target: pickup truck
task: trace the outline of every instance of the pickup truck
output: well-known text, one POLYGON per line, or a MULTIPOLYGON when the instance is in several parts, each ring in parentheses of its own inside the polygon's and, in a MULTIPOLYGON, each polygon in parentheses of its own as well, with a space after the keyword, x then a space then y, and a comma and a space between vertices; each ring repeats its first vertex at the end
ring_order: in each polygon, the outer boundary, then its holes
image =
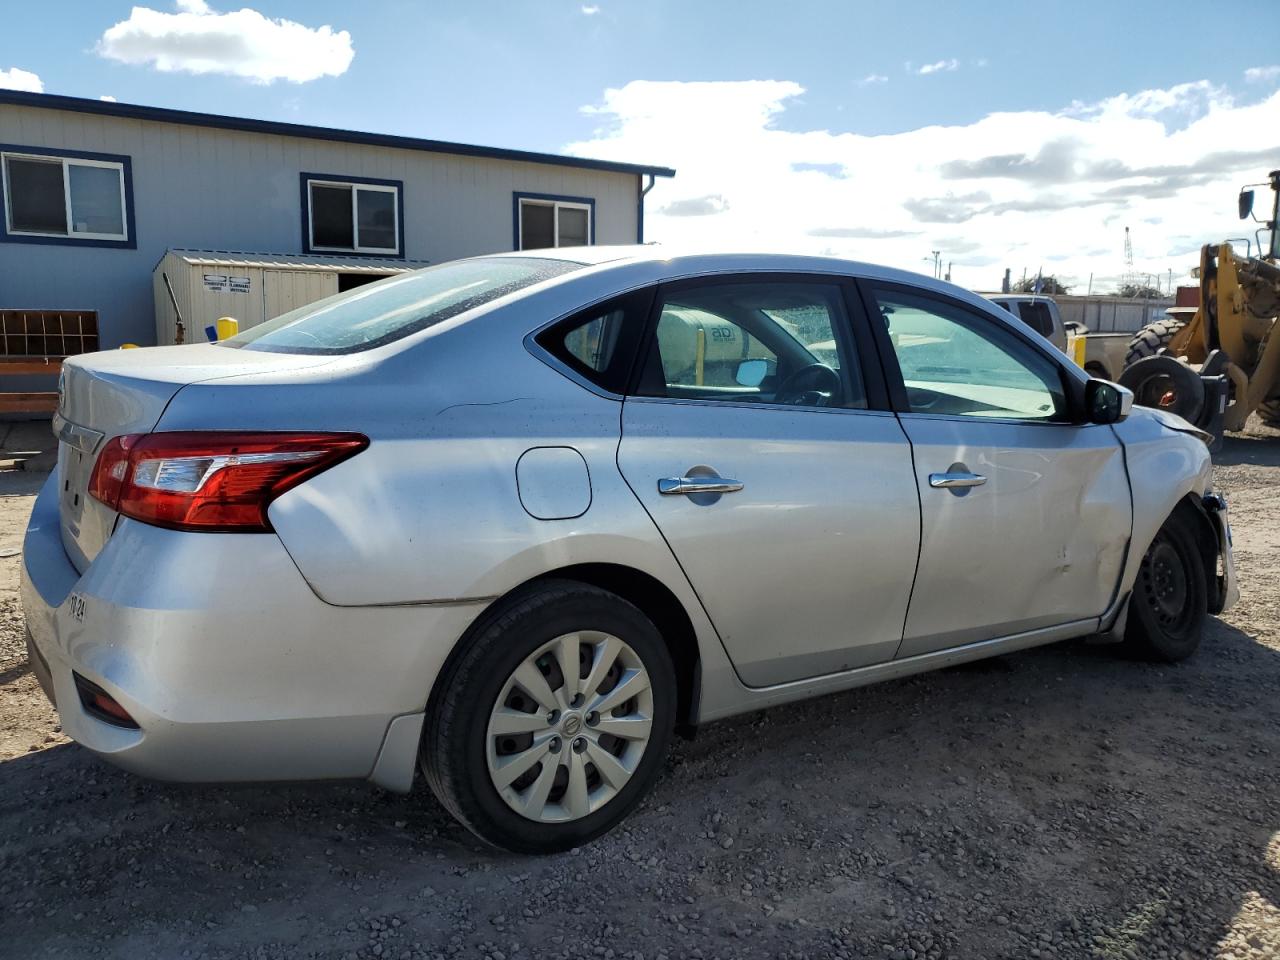
POLYGON ((1124 367, 1125 355, 1133 333, 1093 333, 1078 324, 1064 324, 1057 303, 1049 296, 1029 294, 984 294, 987 298, 1011 313, 1047 339, 1092 375, 1110 381, 1117 381, 1124 367), (1084 343, 1083 355, 1078 354, 1075 344, 1083 338, 1084 343))

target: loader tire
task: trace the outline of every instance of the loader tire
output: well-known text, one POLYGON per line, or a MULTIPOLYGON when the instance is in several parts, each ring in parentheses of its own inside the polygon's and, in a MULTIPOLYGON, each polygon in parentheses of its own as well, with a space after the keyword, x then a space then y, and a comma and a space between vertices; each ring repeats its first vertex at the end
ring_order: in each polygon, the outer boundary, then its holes
POLYGON ((1124 363, 1126 368, 1141 359, 1163 353, 1177 333, 1186 325, 1185 321, 1174 319, 1166 319, 1151 323, 1141 329, 1129 342, 1124 363))
POLYGON ((1275 428, 1280 429, 1280 398, 1275 398, 1264 401, 1259 407, 1258 413, 1263 422, 1267 425, 1275 428))
POLYGON ((1125 368, 1119 379, 1118 383, 1133 392, 1135 404, 1172 413, 1196 425, 1205 409, 1205 393, 1203 381, 1193 369, 1167 353, 1141 358, 1125 368))

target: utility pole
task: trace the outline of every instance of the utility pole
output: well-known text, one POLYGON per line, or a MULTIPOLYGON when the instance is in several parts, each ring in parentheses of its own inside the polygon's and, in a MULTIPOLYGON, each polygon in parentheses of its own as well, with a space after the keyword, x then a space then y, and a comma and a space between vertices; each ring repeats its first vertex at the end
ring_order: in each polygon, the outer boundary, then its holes
POLYGON ((935 279, 940 278, 941 271, 940 260, 940 255, 941 251, 937 250, 933 250, 932 252, 934 264, 934 271, 933 275, 935 279))

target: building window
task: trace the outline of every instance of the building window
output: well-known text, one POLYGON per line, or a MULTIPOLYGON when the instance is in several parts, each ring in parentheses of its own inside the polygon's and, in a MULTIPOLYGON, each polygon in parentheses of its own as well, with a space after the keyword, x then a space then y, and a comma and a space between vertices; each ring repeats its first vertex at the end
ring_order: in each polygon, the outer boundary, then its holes
POLYGON ((24 242, 79 243, 132 246, 130 162, 128 158, 91 154, 36 151, 25 148, 0 148, 0 178, 3 182, 5 240, 24 242))
POLYGON ((388 256, 402 256, 403 236, 402 211, 403 183, 398 181, 339 178, 310 174, 302 174, 304 224, 304 252, 341 251, 388 256))
POLYGON ((527 250, 591 245, 594 241, 594 218, 595 204, 594 199, 517 193, 515 197, 515 249, 527 250))

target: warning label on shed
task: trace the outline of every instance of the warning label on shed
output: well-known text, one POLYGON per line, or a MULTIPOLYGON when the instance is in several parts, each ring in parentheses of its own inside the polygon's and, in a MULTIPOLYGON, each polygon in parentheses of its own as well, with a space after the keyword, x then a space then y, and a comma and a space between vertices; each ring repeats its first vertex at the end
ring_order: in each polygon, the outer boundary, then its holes
POLYGON ((204 288, 209 292, 215 292, 239 294, 248 294, 251 289, 251 278, 222 275, 203 274, 203 280, 204 288))

